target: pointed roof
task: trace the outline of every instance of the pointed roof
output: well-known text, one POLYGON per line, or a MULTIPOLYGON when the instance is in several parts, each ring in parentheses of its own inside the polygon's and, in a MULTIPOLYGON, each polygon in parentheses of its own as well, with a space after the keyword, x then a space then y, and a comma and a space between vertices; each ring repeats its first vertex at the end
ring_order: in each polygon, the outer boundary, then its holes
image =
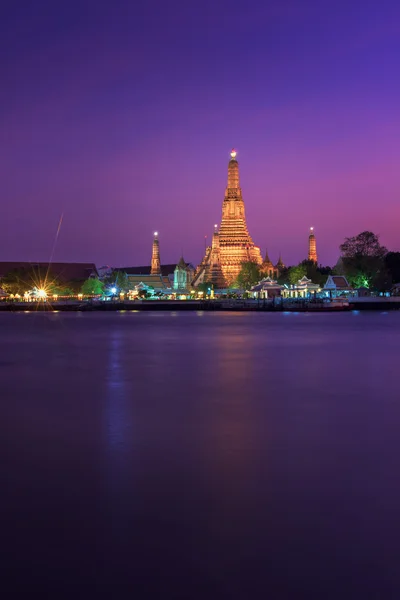
POLYGON ((347 290, 351 290, 352 288, 344 275, 329 275, 324 287, 326 289, 347 290))
POLYGON ((187 263, 185 261, 183 257, 183 255, 182 255, 177 265, 178 268, 183 268, 184 270, 187 266, 187 263))
POLYGON ((263 262, 263 265, 272 265, 273 267, 273 264, 269 257, 268 252, 268 251, 266 248, 265 255, 263 262))
POLYGON ((279 257, 276 267, 286 268, 285 267, 285 265, 282 260, 281 254, 280 252, 279 257))

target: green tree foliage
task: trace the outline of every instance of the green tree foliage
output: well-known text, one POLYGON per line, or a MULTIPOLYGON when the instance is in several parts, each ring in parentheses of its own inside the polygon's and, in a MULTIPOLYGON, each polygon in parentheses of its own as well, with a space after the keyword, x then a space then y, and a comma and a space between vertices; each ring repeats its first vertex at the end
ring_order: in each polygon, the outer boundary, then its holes
POLYGON ((255 263, 250 261, 242 263, 241 269, 237 277, 237 284, 240 289, 248 291, 248 290, 262 279, 259 266, 255 263))
POLYGON ((321 286, 323 286, 326 281, 328 276, 332 274, 332 269, 329 267, 325 267, 319 266, 313 261, 305 260, 300 264, 306 268, 305 276, 309 279, 311 279, 312 282, 321 286))
POLYGON ((277 279, 277 282, 281 285, 289 284, 290 283, 289 278, 289 274, 290 268, 288 267, 286 267, 279 270, 279 275, 277 279))
POLYGON ((307 269, 305 265, 304 264, 300 264, 298 265, 290 268, 289 270, 288 277, 290 284, 295 285, 297 284, 299 280, 303 278, 306 274, 307 273, 307 269))
POLYGON ((351 284, 355 287, 363 286, 373 288, 380 290, 390 287, 388 274, 386 270, 385 257, 387 253, 387 249, 379 244, 379 237, 375 234, 369 231, 365 231, 354 237, 345 239, 344 243, 340 247, 341 252, 340 263, 344 273, 351 284))
POLYGON ((106 288, 110 288, 114 287, 117 288, 118 292, 127 292, 129 289, 129 282, 128 277, 126 273, 122 271, 114 270, 111 274, 104 279, 104 284, 106 288))
POLYGON ((207 281, 199 284, 196 289, 197 289, 198 292, 202 292, 204 295, 205 296, 210 295, 213 285, 211 282, 207 282, 207 281))
POLYGON ((83 295, 100 295, 103 293, 104 285, 99 279, 95 278, 88 278, 83 284, 81 288, 81 291, 83 295))

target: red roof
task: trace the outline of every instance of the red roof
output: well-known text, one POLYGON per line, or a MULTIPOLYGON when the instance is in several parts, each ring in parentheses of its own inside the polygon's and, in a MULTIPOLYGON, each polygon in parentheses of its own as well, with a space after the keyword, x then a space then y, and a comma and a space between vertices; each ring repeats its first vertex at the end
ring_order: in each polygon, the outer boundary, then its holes
POLYGON ((344 276, 337 276, 333 275, 332 278, 332 279, 335 284, 337 289, 348 289, 350 288, 349 284, 344 276))

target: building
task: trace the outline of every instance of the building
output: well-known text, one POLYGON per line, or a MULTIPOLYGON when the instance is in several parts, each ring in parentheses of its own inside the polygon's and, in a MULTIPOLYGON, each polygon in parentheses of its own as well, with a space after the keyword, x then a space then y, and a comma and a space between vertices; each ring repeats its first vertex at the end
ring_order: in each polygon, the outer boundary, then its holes
POLYGON ((167 293, 171 288, 171 281, 169 277, 161 274, 134 274, 127 272, 128 288, 130 292, 139 290, 144 289, 151 289, 155 292, 163 292, 167 293))
POLYGON ((112 270, 115 272, 120 272, 126 274, 128 282, 128 287, 131 291, 139 289, 154 289, 155 292, 169 290, 172 288, 174 281, 175 264, 160 264, 160 254, 158 234, 156 231, 153 238, 151 264, 146 266, 120 267, 112 270))
POLYGON ((263 261, 260 269, 262 273, 266 275, 267 277, 272 278, 277 277, 277 271, 269 257, 268 252, 266 249, 265 257, 263 261))
POLYGON ((161 270, 160 255, 159 247, 158 232, 155 232, 153 241, 152 250, 151 266, 150 273, 153 275, 157 274, 157 275, 161 274, 161 270))
POLYGON ((284 263, 280 253, 279 258, 277 263, 275 266, 275 274, 277 278, 278 278, 284 269, 286 269, 286 265, 284 263))
POLYGON ((309 241, 308 250, 308 260, 313 262, 317 264, 318 262, 317 250, 316 245, 316 240, 313 227, 310 227, 309 241))
POLYGON ((353 289, 348 282, 345 276, 341 275, 330 275, 327 280, 323 289, 330 297, 335 297, 343 295, 353 294, 354 290, 353 289))
POLYGON ((255 245, 248 231, 246 222, 245 209, 239 178, 239 166, 236 157, 236 151, 232 150, 230 160, 228 164, 228 180, 222 207, 222 219, 220 228, 216 227, 213 236, 212 246, 206 249, 205 255, 196 272, 196 276, 193 284, 197 285, 203 281, 209 282, 220 288, 230 287, 240 272, 242 263, 251 261, 261 266, 262 262, 260 248, 255 245))
POLYGON ((186 262, 182 256, 180 260, 176 266, 174 272, 174 279, 173 286, 174 290, 189 290, 191 286, 191 283, 194 277, 195 268, 191 264, 186 262))
POLYGON ((317 284, 314 284, 311 279, 304 276, 299 280, 298 280, 297 284, 286 287, 282 295, 287 298, 307 298, 311 296, 314 296, 321 291, 321 287, 317 284))
POLYGON ((279 284, 268 276, 262 280, 256 285, 251 288, 250 291, 253 295, 253 297, 263 299, 273 298, 281 296, 284 289, 284 286, 279 285, 279 284))

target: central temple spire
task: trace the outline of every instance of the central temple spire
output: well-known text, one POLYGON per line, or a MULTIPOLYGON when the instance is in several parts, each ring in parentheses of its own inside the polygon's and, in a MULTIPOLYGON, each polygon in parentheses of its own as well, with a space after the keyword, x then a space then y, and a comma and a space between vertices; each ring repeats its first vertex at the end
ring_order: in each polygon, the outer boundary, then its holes
POLYGON ((239 181, 239 166, 236 157, 236 150, 231 150, 228 166, 228 180, 222 205, 222 218, 220 228, 215 227, 213 238, 212 247, 207 249, 205 256, 198 269, 197 276, 197 281, 211 281, 216 287, 225 288, 234 284, 244 262, 253 262, 261 266, 262 262, 260 250, 254 243, 247 229, 245 213, 245 208, 239 181))

